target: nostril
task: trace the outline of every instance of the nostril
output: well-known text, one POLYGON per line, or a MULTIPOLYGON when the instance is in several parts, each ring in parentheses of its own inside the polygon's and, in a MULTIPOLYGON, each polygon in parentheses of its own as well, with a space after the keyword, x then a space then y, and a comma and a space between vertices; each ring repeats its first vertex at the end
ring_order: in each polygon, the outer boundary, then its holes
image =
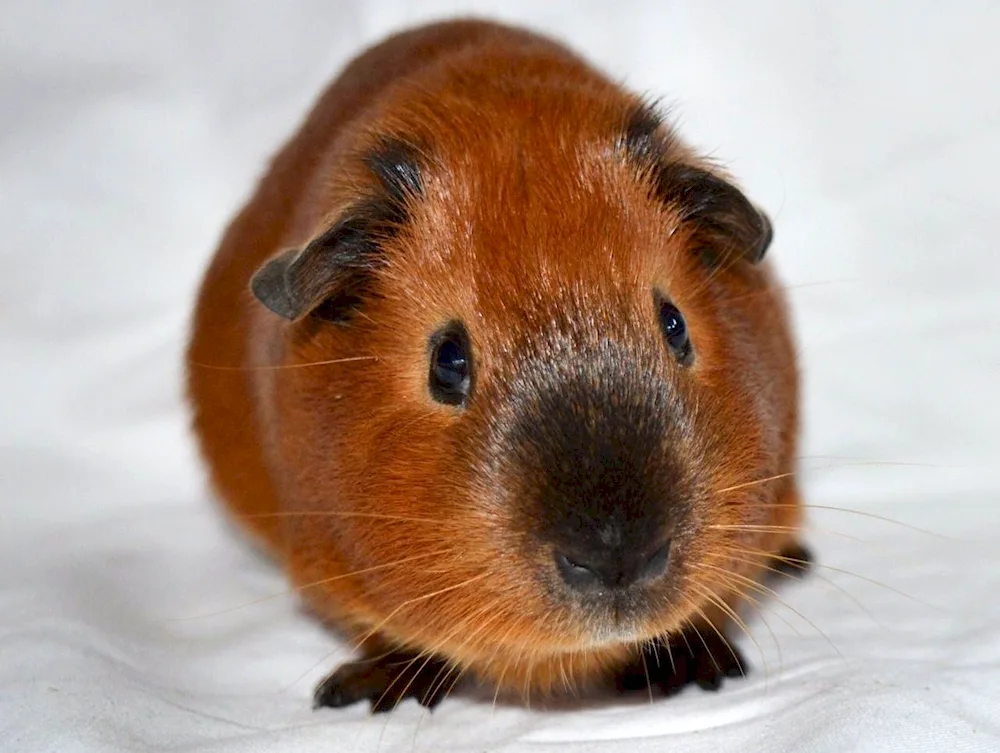
POLYGON ((645 556, 637 552, 630 554, 614 551, 594 550, 582 556, 578 549, 570 555, 560 551, 552 552, 558 572, 565 583, 573 589, 581 591, 625 589, 634 584, 658 579, 666 572, 670 559, 671 543, 669 539, 645 556))
POLYGON ((640 579, 651 580, 660 577, 666 570, 670 557, 671 545, 671 541, 667 540, 662 546, 651 554, 643 565, 640 572, 640 579))
POLYGON ((593 586, 600 581, 600 576, 589 566, 572 559, 560 552, 555 552, 555 561, 560 574, 564 581, 569 585, 575 588, 584 588, 593 586))

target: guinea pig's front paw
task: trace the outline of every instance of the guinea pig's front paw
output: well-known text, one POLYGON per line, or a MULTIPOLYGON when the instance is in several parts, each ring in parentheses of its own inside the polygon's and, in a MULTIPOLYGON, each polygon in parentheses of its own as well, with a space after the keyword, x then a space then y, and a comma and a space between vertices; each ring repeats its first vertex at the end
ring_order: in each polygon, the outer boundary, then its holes
POLYGON ((384 713, 392 710, 404 699, 411 697, 427 708, 433 708, 443 699, 454 683, 453 670, 443 661, 433 656, 403 652, 393 652, 342 665, 315 688, 313 709, 324 707, 340 708, 365 700, 370 700, 372 713, 384 713))
POLYGON ((703 689, 715 691, 721 687, 724 677, 744 677, 748 666, 738 649, 713 630, 689 628, 680 634, 668 637, 661 637, 644 645, 640 654, 615 677, 616 688, 621 692, 626 692, 656 688, 666 695, 674 695, 689 683, 695 683, 703 689))
POLYGON ((781 574, 790 577, 800 577, 804 575, 810 570, 815 558, 811 550, 804 545, 796 542, 785 547, 775 558, 773 567, 781 574))

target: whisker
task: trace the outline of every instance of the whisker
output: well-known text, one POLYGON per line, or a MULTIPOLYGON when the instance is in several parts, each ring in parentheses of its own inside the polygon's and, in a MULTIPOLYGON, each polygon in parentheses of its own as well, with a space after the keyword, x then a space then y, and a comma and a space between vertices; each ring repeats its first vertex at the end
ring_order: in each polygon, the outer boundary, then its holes
POLYGON ((422 421, 432 418, 437 415, 437 411, 429 410, 415 416, 410 420, 398 425, 393 428, 393 434, 396 436, 401 436, 405 435, 405 431, 411 428, 422 421))
MULTIPOLYGON (((694 656, 694 652, 690 643, 687 637, 686 631, 682 630, 680 634, 683 640, 688 651, 689 656, 694 656)), ((685 619, 685 622, 690 626, 693 631, 697 632, 697 628, 694 624, 690 619, 685 619)), ((689 603, 693 603, 689 601, 689 603)))
MULTIPOLYGON (((765 655, 760 645, 752 635, 744 622, 716 595, 709 590, 702 587, 692 579, 688 583, 712 603, 721 608, 731 618, 735 617, 741 628, 757 649, 765 668, 765 676, 768 675, 765 655)), ((730 642, 722 632, 700 607, 696 606, 696 610, 723 642, 727 647, 733 658, 740 667, 741 672, 745 677, 745 671, 738 655, 730 642)), ((723 670, 709 650, 709 655, 715 665, 720 674, 723 670)), ((703 643, 705 643, 703 636, 699 633, 702 638, 703 643)), ((705 648, 708 652, 707 642, 705 648)))
MULTIPOLYGON (((760 600, 755 598, 744 591, 736 590, 741 603, 751 608, 755 611, 757 617, 765 626, 769 633, 778 655, 779 668, 779 674, 784 667, 783 652, 779 639, 765 616, 763 605, 760 600)), ((801 632, 788 621, 783 615, 772 612, 772 615, 783 621, 797 635, 801 635, 801 632)), ((765 659, 764 661, 765 675, 765 689, 768 684, 768 667, 765 659)))
MULTIPOLYGON (((462 648, 468 647, 484 633, 486 629, 499 619, 508 616, 502 611, 496 610, 492 618, 481 624, 462 644, 462 648)), ((462 669, 458 676, 452 684, 451 688, 446 692, 450 693, 466 669, 462 669)), ((493 709, 495 707, 500 687, 500 683, 498 683, 494 696, 493 703, 493 709)), ((501 599, 499 597, 490 604, 490 609, 495 609, 497 605, 501 603, 501 599)), ((509 634, 514 623, 513 623, 504 634, 504 639, 509 634)), ((500 682, 502 682, 503 675, 506 671, 506 667, 501 675, 500 682)))
MULTIPOLYGON (((489 575, 487 571, 457 584, 453 585, 425 595, 408 600, 398 606, 384 619, 374 627, 369 630, 351 646, 351 651, 356 652, 382 628, 391 618, 408 605, 428 599, 446 592, 465 587, 489 575)), ((299 676, 286 688, 281 692, 286 692, 296 685, 323 663, 327 661, 343 647, 338 647, 326 654, 299 676)))
POLYGON ((654 701, 652 691, 650 675, 649 673, 644 651, 640 649, 639 653, 642 663, 647 684, 647 689, 650 705, 653 705, 654 701))
MULTIPOLYGON (((417 678, 443 646, 466 627, 466 621, 459 621, 458 625, 432 647, 421 652, 415 659, 408 663, 404 673, 416 661, 422 656, 426 655, 423 664, 414 672, 401 693, 400 697, 405 698, 408 691, 417 678)), ((495 602, 491 602, 475 613, 471 619, 477 617, 495 606, 495 602)), ((402 673, 399 674, 384 691, 378 702, 379 703, 385 698, 402 673)), ((449 665, 446 661, 442 669, 449 665)))
POLYGON ((722 252, 708 275, 706 275, 701 285, 696 288, 692 295, 698 295, 710 288, 717 278, 722 277, 725 273, 729 272, 731 267, 737 262, 740 257, 740 252, 737 241, 733 240, 725 247, 721 249, 722 252))
MULTIPOLYGON (((766 674, 766 657, 762 648, 750 631, 745 621, 721 598, 707 589, 701 588, 702 594, 708 598, 710 602, 714 604, 718 607, 746 634, 748 638, 755 646, 761 657, 762 662, 765 666, 765 676, 766 674)), ((745 595, 737 589, 736 594, 741 597, 745 595)))
MULTIPOLYGON (((806 474, 814 471, 835 470, 846 468, 871 467, 907 467, 932 468, 949 467, 931 464, 908 462, 886 461, 863 461, 847 460, 847 461, 831 465, 815 466, 772 475, 767 477, 737 484, 715 491, 720 494, 760 485, 768 482, 806 474)), ((815 458, 824 459, 824 456, 811 456, 815 458)))
MULTIPOLYGON (((492 704, 491 719, 493 718, 503 680, 511 666, 511 661, 508 659, 504 664, 500 676, 496 682, 496 686, 492 704)), ((506 640, 515 627, 520 625, 519 620, 512 620, 507 630, 496 643, 500 646, 505 646, 506 640)))
POLYGON ((209 364, 188 360, 188 366, 209 370, 235 372, 260 372, 289 370, 344 363, 363 361, 379 360, 380 356, 356 356, 297 364, 266 365, 258 366, 238 366, 209 364))
POLYGON ((399 680, 417 662, 424 658, 423 664, 414 672, 404 688, 400 698, 404 698, 405 694, 421 671, 433 657, 433 652, 429 649, 423 649, 417 653, 414 657, 405 662, 403 668, 389 683, 376 700, 374 706, 379 706, 383 701, 387 699, 389 692, 392 688, 399 680))
POLYGON ((431 683, 428 693, 428 698, 433 698, 447 680, 459 667, 454 664, 450 661, 446 661, 436 674, 431 683))
POLYGON ((386 520, 402 522, 412 522, 427 523, 437 525, 446 525, 449 521, 442 519, 438 519, 354 511, 304 510, 306 511, 285 511, 261 513, 235 514, 229 517, 240 520, 266 519, 292 517, 331 517, 360 518, 386 520))
MULTIPOLYGON (((881 628, 891 632, 890 628, 881 623, 861 602, 844 588, 831 579, 826 577, 819 573, 813 573, 811 577, 817 577, 825 583, 839 591, 844 596, 851 601, 877 625, 881 628)), ((797 580, 800 576, 763 563, 758 560, 753 560, 729 554, 730 559, 747 564, 757 566, 773 574, 784 577, 792 581, 797 580)), ((789 564, 805 563, 801 560, 789 564)), ((786 621, 789 626, 794 628, 790 623, 786 621)), ((746 552, 747 550, 736 550, 746 552)), ((782 558, 787 560, 792 558, 782 558)))
POLYGON ((668 659, 670 663, 672 675, 676 675, 677 671, 676 663, 672 651, 671 641, 667 640, 663 642, 667 649, 668 659))
POLYGON ((738 547, 731 547, 732 551, 740 551, 750 554, 760 554, 784 562, 801 567, 817 567, 858 579, 901 596, 921 605, 939 611, 948 611, 937 605, 925 601, 905 592, 881 582, 851 571, 822 563, 808 561, 778 554, 768 553, 763 550, 749 549, 738 547))
MULTIPOLYGON (((459 653, 472 644, 490 625, 497 620, 501 613, 497 610, 491 619, 485 621, 462 642, 459 653)), ((432 697, 436 692, 436 689, 440 687, 447 679, 456 668, 459 671, 446 694, 450 693, 466 670, 456 665, 445 674, 440 683, 438 683, 438 678, 436 675, 431 692, 432 697)), ((495 609, 500 600, 498 599, 490 603, 487 609, 482 610, 476 614, 477 617, 484 612, 495 609)), ((452 664, 450 662, 445 664, 446 668, 452 664)), ((438 677, 442 673, 439 669, 438 677)))
POLYGON ((856 537, 826 528, 813 525, 810 523, 802 526, 792 526, 757 524, 712 524, 705 527, 710 529, 736 531, 751 533, 801 533, 806 530, 821 532, 825 534, 842 538, 857 543, 865 545, 870 543, 856 537))
POLYGON ((376 633, 397 614, 405 608, 413 604, 422 602, 448 592, 454 591, 468 586, 488 576, 489 572, 484 572, 463 581, 437 590, 419 597, 414 597, 403 602, 394 609, 381 621, 364 636, 355 646, 355 650, 376 633))
MULTIPOLYGON (((859 281, 860 278, 845 278, 837 280, 819 281, 774 286, 776 289, 785 292, 793 290, 855 282, 859 281)), ((766 288, 766 289, 728 298, 727 300, 731 302, 765 296, 773 294, 773 288, 766 288)))
POLYGON ((454 690, 455 688, 467 672, 467 667, 457 667, 458 671, 455 673, 454 678, 448 687, 444 692, 444 696, 442 700, 446 700, 454 690))
POLYGON ((845 467, 898 467, 931 468, 939 469, 963 467, 950 464, 945 464, 909 461, 867 460, 855 457, 830 455, 803 455, 798 457, 798 460, 830 460, 839 461, 836 465, 818 466, 808 470, 818 470, 835 469, 845 467))
POLYGON ((570 679, 570 675, 567 671, 566 666, 567 657, 562 653, 559 658, 559 669, 562 682, 562 687, 565 692, 570 693, 574 689, 574 685, 570 679))
MULTIPOLYGON (((738 595, 740 600, 755 608, 769 630, 771 630, 772 638, 780 654, 780 645, 768 622, 763 619, 763 611, 766 605, 761 599, 756 598, 736 584, 730 582, 728 583, 722 583, 723 587, 733 589, 738 595)), ((770 614, 780 620, 794 633, 798 636, 802 635, 801 630, 781 613, 772 611, 770 614)), ((714 576, 708 575, 710 579, 715 580, 714 576)), ((786 574, 789 577, 795 577, 790 575, 786 574)))
POLYGON ((851 514, 896 525, 921 534, 945 540, 951 540, 950 538, 942 534, 924 529, 898 520, 874 513, 828 505, 798 503, 754 503, 753 508, 790 508, 799 507, 806 509, 829 511, 851 514))
MULTIPOLYGON (((735 651, 731 645, 715 625, 714 623, 699 606, 695 605, 695 610, 701 617, 716 633, 725 644, 733 657, 739 664, 735 651)), ((711 651, 705 638, 701 631, 695 630, 696 634, 704 647, 706 652, 711 660, 717 671, 721 674, 722 670, 721 666, 711 651)))
POLYGON ((651 638, 647 642, 652 650, 654 656, 654 660, 658 669, 660 666, 660 662, 658 650, 658 642, 655 638, 651 638))
POLYGON ((340 574, 308 583, 294 586, 283 591, 267 595, 240 605, 212 612, 191 616, 175 618, 169 618, 167 622, 183 622, 220 616, 238 611, 288 595, 301 592, 318 586, 359 575, 367 573, 390 568, 425 558, 441 556, 442 552, 429 552, 399 560, 345 573, 340 574))
POLYGON ((722 494, 747 488, 759 485, 773 481, 788 478, 797 475, 798 472, 793 471, 774 475, 763 478, 727 487, 722 489, 716 490, 716 494, 722 494))
POLYGON ((534 661, 530 660, 526 673, 525 671, 525 701, 527 710, 530 711, 531 679, 534 669, 534 661))
POLYGON ((353 307, 352 310, 352 315, 357 315, 375 325, 378 326, 378 323, 370 316, 363 311, 362 311, 360 307, 353 307))
POLYGON ((846 659, 840 650, 836 646, 825 632, 820 629, 814 622, 783 600, 777 592, 772 589, 757 582, 752 579, 721 567, 706 564, 694 565, 701 569, 710 569, 737 583, 743 582, 746 587, 767 596, 785 608, 792 612, 809 625, 829 644, 841 659, 846 663, 846 659))

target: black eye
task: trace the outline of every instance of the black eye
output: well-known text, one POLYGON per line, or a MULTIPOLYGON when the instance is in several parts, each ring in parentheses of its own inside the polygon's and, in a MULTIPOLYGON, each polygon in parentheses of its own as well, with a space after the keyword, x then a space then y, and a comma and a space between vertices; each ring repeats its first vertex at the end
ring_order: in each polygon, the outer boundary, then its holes
POLYGON ((432 397, 438 402, 449 405, 464 405, 468 399, 471 383, 471 362, 467 335, 461 325, 450 325, 432 337, 429 376, 429 386, 432 397))
POLYGON ((686 324, 683 317, 677 307, 661 297, 657 296, 660 324, 663 335, 669 347, 683 365, 690 364, 693 354, 686 324))

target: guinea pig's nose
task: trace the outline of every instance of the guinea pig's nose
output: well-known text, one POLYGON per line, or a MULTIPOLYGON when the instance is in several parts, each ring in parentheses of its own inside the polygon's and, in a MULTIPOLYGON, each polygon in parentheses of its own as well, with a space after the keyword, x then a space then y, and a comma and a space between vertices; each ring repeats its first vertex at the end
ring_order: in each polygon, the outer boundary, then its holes
POLYGON ((666 570, 669 559, 671 543, 668 539, 666 542, 646 556, 636 556, 620 550, 606 549, 595 549, 585 553, 580 552, 569 555, 558 550, 555 554, 555 561, 558 570, 565 583, 576 590, 585 591, 603 588, 612 589, 623 589, 637 582, 653 580, 661 576, 666 570))

